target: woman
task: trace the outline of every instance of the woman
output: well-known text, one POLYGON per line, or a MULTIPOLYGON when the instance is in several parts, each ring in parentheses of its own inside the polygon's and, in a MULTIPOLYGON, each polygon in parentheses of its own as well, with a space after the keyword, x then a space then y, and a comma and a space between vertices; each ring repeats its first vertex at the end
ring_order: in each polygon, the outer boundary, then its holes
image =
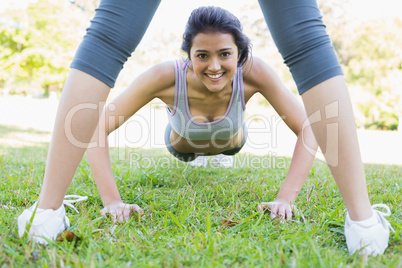
MULTIPOLYGON (((345 80, 330 39, 326 33, 321 14, 315 0, 258 0, 274 40, 286 63, 289 67, 301 95, 308 114, 315 114, 327 111, 333 103, 337 103, 335 112, 328 111, 332 122, 338 126, 337 136, 327 136, 327 120, 316 120, 312 128, 338 186, 348 211, 345 227, 346 238, 350 254, 362 248, 370 254, 382 254, 388 245, 389 229, 386 221, 381 213, 372 209, 367 191, 364 171, 361 159, 352 110, 345 80), (329 145, 336 142, 340 145, 334 149, 329 145)), ((105 101, 124 63, 140 41, 160 2, 159 0, 142 1, 136 0, 124 0, 120 1, 102 0, 72 63, 70 73, 64 87, 57 115, 47 162, 43 185, 39 199, 38 207, 50 212, 49 220, 61 217, 59 211, 65 194, 85 150, 87 146, 76 146, 65 137, 64 122, 71 109, 83 103, 92 103, 96 105, 105 101), (67 155, 69 161, 59 158, 61 154, 67 155)), ((89 143, 98 122, 98 114, 96 110, 86 109, 73 118, 71 129, 78 134, 76 138, 83 144, 89 143)), ((26 220, 22 216, 20 228, 23 234, 26 220)), ((42 235, 47 226, 38 226, 38 233, 42 235)), ((275 204, 270 204, 271 209, 275 209, 275 204)), ((54 237, 54 233, 47 236, 54 237)))
MULTIPOLYGON (((121 94, 109 104, 113 109, 106 108, 101 117, 99 125, 94 135, 93 144, 107 144, 107 135, 123 124, 123 117, 125 121, 155 97, 166 103, 169 121, 165 133, 165 143, 170 153, 181 160, 187 162, 196 159, 198 155, 215 155, 219 154, 232 155, 238 153, 246 142, 247 132, 244 122, 245 105, 254 94, 260 93, 267 99, 289 127, 297 136, 297 142, 288 174, 276 200, 279 205, 271 212, 273 216, 280 214, 290 220, 292 213, 290 205, 293 204, 310 170, 314 157, 305 148, 303 142, 311 148, 317 147, 312 131, 308 126, 302 134, 302 127, 307 118, 302 106, 291 92, 286 88, 272 69, 258 58, 249 58, 249 40, 242 32, 240 21, 226 10, 216 7, 202 7, 193 11, 187 24, 181 49, 187 54, 188 59, 158 64, 141 75, 121 94)), ((112 215, 124 219, 129 216, 130 209, 121 200, 112 173, 107 146, 100 146, 86 150, 88 159, 104 205, 112 215)))
POLYGON ((126 90, 109 103, 101 116, 98 127, 93 136, 92 144, 105 145, 87 149, 87 156, 105 208, 102 213, 109 213, 118 220, 126 220, 133 210, 140 213, 143 211, 136 205, 127 205, 122 201, 114 179, 110 162, 107 136, 154 98, 158 98, 165 103, 169 120, 165 134, 165 140, 168 151, 180 160, 188 162, 194 160, 200 155, 233 155, 239 152, 246 142, 247 132, 244 122, 246 103, 254 94, 261 93, 271 104, 287 125, 298 136, 292 161, 287 176, 275 201, 277 205, 271 212, 272 217, 280 216, 290 219, 292 215, 291 206, 295 201, 310 170, 314 157, 303 145, 306 144, 315 150, 317 146, 311 128, 307 126, 302 133, 303 124, 307 119, 304 109, 298 100, 284 85, 272 69, 258 58, 250 57, 250 41, 242 31, 241 23, 233 14, 221 8, 215 7, 200 7, 192 12, 186 27, 181 48, 187 54, 188 59, 161 63, 154 66, 134 80, 126 90))

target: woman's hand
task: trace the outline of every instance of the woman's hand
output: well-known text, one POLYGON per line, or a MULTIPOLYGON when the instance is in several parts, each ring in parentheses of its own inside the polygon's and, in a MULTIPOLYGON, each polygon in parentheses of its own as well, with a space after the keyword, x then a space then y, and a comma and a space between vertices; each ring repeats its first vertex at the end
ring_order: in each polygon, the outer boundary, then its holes
POLYGON ((126 221, 135 213, 139 214, 140 218, 141 217, 143 216, 144 212, 138 205, 134 204, 126 204, 120 201, 116 202, 114 202, 108 205, 100 211, 101 216, 105 216, 106 214, 110 214, 112 218, 113 222, 119 221, 122 222, 126 221))
POLYGON ((293 205, 291 205, 288 201, 280 199, 276 199, 275 201, 269 202, 263 202, 259 205, 258 205, 257 209, 262 212, 270 211, 271 219, 280 218, 278 219, 284 220, 282 219, 291 220, 292 216, 292 211, 293 205))

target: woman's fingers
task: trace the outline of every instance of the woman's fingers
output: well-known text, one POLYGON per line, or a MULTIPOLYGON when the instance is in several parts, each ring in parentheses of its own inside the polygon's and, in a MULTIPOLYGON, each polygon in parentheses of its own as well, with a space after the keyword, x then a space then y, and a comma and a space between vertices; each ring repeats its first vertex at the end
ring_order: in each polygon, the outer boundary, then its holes
POLYGON ((289 204, 282 202, 272 201, 274 202, 262 202, 259 206, 258 204, 257 209, 261 212, 271 211, 270 212, 271 219, 280 218, 281 220, 285 219, 287 220, 291 220, 292 216, 292 210, 290 204, 289 204))
POLYGON ((107 214, 111 215, 113 222, 120 221, 125 221, 129 219, 133 214, 138 214, 143 217, 144 212, 138 205, 134 204, 130 204, 118 203, 120 204, 116 204, 109 206, 106 207, 101 210, 100 211, 101 216, 105 216, 107 214))
MULTIPOLYGON (((283 220, 285 219, 285 207, 283 206, 279 206, 275 209, 277 209, 277 214, 280 219, 283 220)), ((272 216, 271 217, 272 219, 272 216)))
POLYGON ((110 212, 109 211, 108 207, 104 207, 104 208, 100 210, 100 214, 101 216, 105 216, 108 215, 106 214, 110 212))
POLYGON ((290 205, 286 210, 285 212, 286 216, 286 220, 288 221, 292 219, 292 211, 290 205))
POLYGON ((133 213, 134 212, 140 215, 141 216, 145 215, 144 214, 144 210, 139 207, 139 206, 135 204, 131 204, 133 205, 130 205, 130 217, 133 213))
POLYGON ((268 209, 269 205, 270 202, 262 202, 261 204, 257 206, 257 210, 261 212, 264 212, 268 209))
POLYGON ((261 212, 265 212, 270 211, 271 213, 270 212, 271 219, 273 219, 277 217, 278 213, 278 206, 277 202, 262 202, 261 204, 257 206, 257 209, 261 212))

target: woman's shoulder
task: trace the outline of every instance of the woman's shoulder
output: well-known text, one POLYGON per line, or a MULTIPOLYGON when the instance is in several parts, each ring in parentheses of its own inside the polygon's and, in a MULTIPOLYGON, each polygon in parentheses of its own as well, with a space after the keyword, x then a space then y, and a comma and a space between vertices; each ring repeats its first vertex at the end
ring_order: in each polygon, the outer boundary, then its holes
POLYGON ((272 69, 265 61, 258 57, 252 56, 245 63, 242 68, 243 70, 243 77, 246 78, 255 78, 262 74, 263 73, 267 73, 271 71, 272 71, 272 69))
POLYGON ((180 70, 184 71, 187 68, 185 68, 188 63, 188 61, 182 59, 178 59, 176 60, 172 60, 163 62, 156 64, 146 71, 148 72, 155 76, 155 80, 157 78, 159 79, 172 81, 175 80, 177 71, 180 70))
POLYGON ((148 76, 150 81, 149 82, 157 85, 157 87, 161 89, 169 87, 173 84, 175 83, 175 61, 166 61, 164 62, 158 63, 154 65, 146 71, 146 75, 148 76))
POLYGON ((265 61, 260 58, 254 56, 249 58, 243 66, 242 69, 243 75, 243 79, 244 83, 245 83, 259 87, 261 85, 262 85, 266 84, 267 80, 269 80, 273 78, 275 74, 273 70, 265 61))
POLYGON ((168 78, 172 76, 174 77, 175 75, 175 61, 166 61, 164 62, 158 63, 149 68, 147 72, 158 77, 161 77, 168 78))
POLYGON ((146 80, 149 86, 150 94, 155 97, 162 99, 168 97, 173 94, 174 96, 174 91, 176 80, 176 70, 178 62, 174 60, 169 61, 162 62, 154 65, 146 71, 147 80, 146 80))

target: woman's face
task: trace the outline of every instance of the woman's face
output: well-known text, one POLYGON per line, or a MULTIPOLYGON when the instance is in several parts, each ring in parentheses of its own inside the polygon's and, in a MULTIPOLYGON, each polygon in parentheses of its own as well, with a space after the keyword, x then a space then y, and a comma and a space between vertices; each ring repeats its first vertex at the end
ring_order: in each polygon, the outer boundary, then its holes
POLYGON ((190 50, 190 57, 194 73, 195 73, 198 78, 210 92, 219 92, 227 85, 232 83, 232 79, 236 71, 239 56, 238 53, 238 49, 231 34, 216 32, 210 32, 208 33, 198 33, 193 39, 192 46, 190 50))

